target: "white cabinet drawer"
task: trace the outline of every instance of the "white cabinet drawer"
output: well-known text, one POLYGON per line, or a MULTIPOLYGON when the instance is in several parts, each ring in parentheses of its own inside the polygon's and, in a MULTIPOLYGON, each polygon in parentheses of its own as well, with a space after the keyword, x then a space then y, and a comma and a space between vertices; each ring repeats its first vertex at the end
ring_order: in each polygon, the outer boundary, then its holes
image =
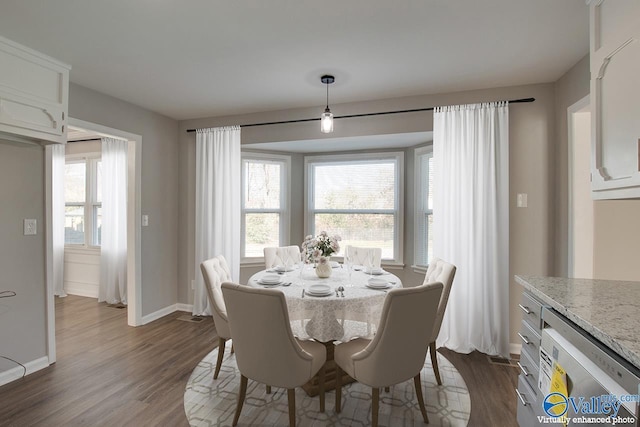
POLYGON ((517 420, 519 427, 538 427, 541 425, 537 417, 544 415, 541 405, 532 389, 523 378, 524 377, 520 376, 517 387, 515 391, 517 400, 517 420))
POLYGON ((523 321, 527 322, 532 328, 540 334, 542 327, 542 315, 541 317, 542 304, 532 295, 525 291, 522 297, 522 301, 519 307, 523 314, 523 321))
POLYGON ((539 366, 537 361, 532 360, 528 352, 522 352, 518 365, 520 369, 520 377, 524 378, 533 391, 536 396, 537 394, 538 381, 539 371, 539 366))
POLYGON ((533 360, 538 360, 539 354, 539 350, 541 341, 541 337, 538 332, 533 329, 528 323, 522 322, 520 331, 518 335, 521 341, 522 347, 522 353, 528 353, 529 357, 533 360))

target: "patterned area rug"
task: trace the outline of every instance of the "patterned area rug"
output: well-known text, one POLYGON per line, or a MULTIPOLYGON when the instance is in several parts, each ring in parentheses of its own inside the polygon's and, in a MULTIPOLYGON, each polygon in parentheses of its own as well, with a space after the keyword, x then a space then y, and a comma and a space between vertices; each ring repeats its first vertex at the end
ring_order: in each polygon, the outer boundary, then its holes
MULTIPOLYGON (((187 418, 191 426, 230 426, 235 412, 240 375, 235 363, 235 355, 231 355, 228 346, 218 379, 212 380, 217 356, 217 348, 207 355, 195 368, 188 382, 184 395, 184 405, 187 418)), ((429 356, 421 373, 424 397, 430 426, 466 427, 470 414, 470 399, 466 385, 460 374, 446 358, 438 353, 438 359, 443 385, 437 387, 429 356)), ((356 382, 343 386, 343 408, 340 414, 335 413, 335 391, 326 392, 326 407, 324 413, 319 412, 319 397, 310 397, 300 388, 296 388, 296 426, 367 426, 371 424, 371 389, 356 382)), ((266 394, 266 386, 249 379, 247 394, 238 425, 243 426, 288 426, 288 407, 286 389, 273 388, 272 394, 266 394)), ((379 426, 425 426, 415 396, 413 379, 391 387, 390 392, 380 392, 379 426)))

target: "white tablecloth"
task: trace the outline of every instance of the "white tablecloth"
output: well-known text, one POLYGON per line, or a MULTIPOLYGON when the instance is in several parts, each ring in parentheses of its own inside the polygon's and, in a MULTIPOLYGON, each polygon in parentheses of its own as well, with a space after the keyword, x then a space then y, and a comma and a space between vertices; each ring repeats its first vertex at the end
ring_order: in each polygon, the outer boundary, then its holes
MULTIPOLYGON (((346 268, 333 268, 331 277, 324 279, 318 278, 312 266, 306 266, 301 277, 299 269, 282 274, 283 281, 292 285, 274 287, 285 294, 292 328, 294 335, 302 339, 312 338, 322 342, 337 341, 345 342, 357 337, 372 338, 376 331, 380 318, 386 291, 367 288, 366 283, 371 276, 360 271, 353 271, 350 282, 346 268), (335 291, 328 297, 314 297, 307 294, 302 298, 302 290, 319 283, 326 283, 333 289, 344 286, 344 297, 336 296, 335 291)), ((396 275, 386 272, 375 277, 386 279, 395 287, 401 287, 402 283, 396 275)), ((249 280, 249 286, 261 286, 257 281, 268 272, 264 270, 253 275, 249 280)))

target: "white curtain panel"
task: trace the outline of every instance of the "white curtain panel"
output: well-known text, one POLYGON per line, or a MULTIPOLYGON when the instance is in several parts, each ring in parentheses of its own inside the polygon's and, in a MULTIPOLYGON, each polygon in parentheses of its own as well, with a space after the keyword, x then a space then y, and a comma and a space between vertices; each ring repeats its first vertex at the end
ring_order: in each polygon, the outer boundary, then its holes
POLYGON ((434 112, 434 238, 434 255, 456 265, 457 271, 437 344, 462 353, 478 350, 491 355, 509 356, 509 197, 508 103, 501 102, 436 108, 434 112))
POLYGON ((51 159, 51 184, 52 220, 51 224, 52 230, 52 278, 54 295, 64 297, 67 295, 64 289, 64 260, 65 238, 65 204, 64 187, 65 165, 65 145, 61 144, 51 144, 46 147, 51 159))
POLYGON ((210 315, 211 311, 200 267, 201 262, 218 255, 223 255, 228 262, 233 282, 239 282, 240 253, 241 179, 241 132, 238 126, 220 128, 200 129, 196 130, 196 186, 195 263, 195 286, 193 315, 210 315))
POLYGON ((110 138, 102 138, 102 197, 101 276, 98 301, 105 301, 110 304, 127 303, 127 175, 127 159, 128 141, 110 138))

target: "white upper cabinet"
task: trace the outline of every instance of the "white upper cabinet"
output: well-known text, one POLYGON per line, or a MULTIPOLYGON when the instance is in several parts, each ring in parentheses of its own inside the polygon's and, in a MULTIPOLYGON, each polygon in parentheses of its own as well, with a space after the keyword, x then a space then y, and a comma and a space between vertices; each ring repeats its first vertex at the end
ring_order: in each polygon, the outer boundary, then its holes
POLYGON ((590 0, 590 48, 592 127, 592 194, 594 199, 607 199, 636 198, 640 197, 640 0, 590 0))
POLYGON ((0 36, 0 136, 15 137, 52 143, 66 143, 66 128, 68 108, 69 66, 0 36))

